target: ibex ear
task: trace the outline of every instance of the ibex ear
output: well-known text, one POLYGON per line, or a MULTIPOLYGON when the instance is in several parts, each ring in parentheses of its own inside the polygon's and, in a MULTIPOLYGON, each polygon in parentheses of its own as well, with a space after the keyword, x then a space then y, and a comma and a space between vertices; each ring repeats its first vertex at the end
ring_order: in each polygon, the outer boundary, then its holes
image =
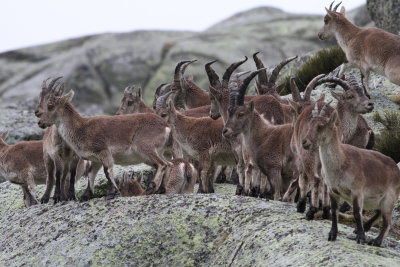
POLYGON ((137 102, 140 102, 142 99, 142 90, 141 86, 139 86, 136 94, 136 98, 137 102))
POLYGON ((342 6, 340 12, 342 15, 345 15, 345 8, 346 7, 342 6))
POLYGON ((141 183, 141 181, 143 177, 143 172, 140 172, 140 173, 136 180, 138 183, 141 183))
POLYGON ((4 132, 0 135, 0 137, 3 141, 4 140, 7 138, 9 131, 8 130, 4 132))
POLYGON ((285 82, 281 83, 281 84, 277 86, 276 91, 279 95, 283 90, 285 88, 286 84, 286 83, 285 82))
POLYGON ((332 18, 336 15, 335 14, 334 12, 330 10, 325 7, 326 11, 327 11, 327 15, 332 18))
POLYGON ((74 91, 72 90, 71 89, 68 93, 60 98, 61 100, 64 104, 71 101, 72 100, 74 95, 74 91))
POLYGON ((249 105, 249 109, 252 113, 254 110, 254 102, 252 101, 250 101, 249 105))
POLYGON ((295 115, 297 117, 299 115, 300 105, 296 102, 290 99, 288 99, 290 108, 291 108, 291 110, 295 115))
POLYGON ((331 90, 331 94, 335 99, 340 100, 342 96, 342 94, 338 94, 332 91, 331 90))
POLYGON ((175 113, 175 109, 174 104, 172 99, 168 99, 167 104, 168 112, 173 113, 175 113))
POLYGON ((334 110, 331 115, 329 120, 328 124, 330 128, 333 128, 336 122, 338 115, 336 110, 334 110))
POLYGON ((318 100, 315 102, 320 102, 325 100, 325 93, 322 93, 318 100))

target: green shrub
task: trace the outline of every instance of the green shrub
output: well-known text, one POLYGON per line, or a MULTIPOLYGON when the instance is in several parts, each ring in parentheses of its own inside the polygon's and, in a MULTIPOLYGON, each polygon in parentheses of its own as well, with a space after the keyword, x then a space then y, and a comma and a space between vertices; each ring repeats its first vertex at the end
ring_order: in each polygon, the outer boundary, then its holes
MULTIPOLYGON (((346 61, 346 57, 344 53, 341 48, 337 44, 331 48, 323 49, 319 51, 299 68, 296 72, 295 77, 295 81, 300 90, 303 91, 309 82, 316 76, 320 74, 327 74, 331 72, 339 66, 346 61)), ((285 89, 281 93, 282 95, 291 94, 290 83, 290 74, 284 78, 286 83, 285 89)))
POLYGON ((376 136, 376 141, 374 149, 392 158, 396 163, 400 161, 400 112, 396 111, 386 111, 383 116, 377 112, 375 113, 373 118, 375 122, 378 122, 383 124, 385 128, 376 136))

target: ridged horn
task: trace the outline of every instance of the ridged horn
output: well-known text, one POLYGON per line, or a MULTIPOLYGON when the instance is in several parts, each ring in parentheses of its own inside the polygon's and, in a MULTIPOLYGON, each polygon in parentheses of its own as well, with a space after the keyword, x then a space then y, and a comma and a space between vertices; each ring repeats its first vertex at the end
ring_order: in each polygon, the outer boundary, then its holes
POLYGON ((248 76, 243 80, 243 82, 239 88, 237 96, 236 103, 238 105, 243 105, 244 103, 244 99, 248 86, 253 78, 258 75, 261 71, 265 70, 265 68, 263 69, 261 69, 254 71, 248 76))
POLYGON ((227 88, 229 83, 230 78, 233 72, 241 65, 248 60, 247 56, 245 56, 245 59, 241 61, 236 62, 230 65, 225 72, 222 79, 222 86, 225 88, 227 88))
POLYGON ((342 2, 339 2, 333 9, 334 12, 337 12, 337 8, 339 7, 342 2))
POLYGON ((331 100, 325 104, 321 110, 320 114, 319 115, 319 116, 324 117, 327 109, 330 105, 332 102, 332 100, 331 100))
POLYGON ((317 83, 321 78, 325 76, 325 74, 320 74, 312 79, 309 83, 304 91, 304 98, 302 98, 306 101, 310 101, 311 94, 312 90, 316 87, 317 83))
POLYGON ((49 84, 47 88, 49 90, 53 90, 53 87, 57 81, 63 77, 64 76, 60 76, 58 77, 53 79, 49 84))
MULTIPOLYGON (((267 85, 268 81, 267 72, 266 70, 261 72, 260 72, 258 76, 258 81, 260 85, 259 89, 260 90, 262 85, 267 85)), ((257 52, 253 54, 253 59, 255 62, 257 69, 265 68, 264 67, 264 65, 262 61, 258 58, 257 54, 261 53, 259 52, 257 52)))
POLYGON ((346 91, 350 89, 350 86, 348 82, 339 78, 330 76, 331 77, 326 77, 321 79, 318 81, 317 81, 316 85, 319 85, 323 83, 332 82, 339 85, 346 91))
POLYGON ((297 102, 299 102, 301 100, 301 96, 299 88, 298 88, 294 77, 291 77, 290 80, 290 86, 292 93, 292 99, 297 102))
POLYGON ((288 58, 284 60, 276 66, 272 72, 272 73, 268 82, 268 83, 276 85, 275 84, 278 77, 279 73, 284 66, 298 57, 297 54, 296 56, 288 58))
POLYGON ((216 60, 209 62, 205 64, 205 70, 207 74, 211 86, 212 86, 217 89, 221 87, 221 84, 219 80, 219 76, 217 75, 215 71, 211 66, 214 63, 218 61, 216 60))

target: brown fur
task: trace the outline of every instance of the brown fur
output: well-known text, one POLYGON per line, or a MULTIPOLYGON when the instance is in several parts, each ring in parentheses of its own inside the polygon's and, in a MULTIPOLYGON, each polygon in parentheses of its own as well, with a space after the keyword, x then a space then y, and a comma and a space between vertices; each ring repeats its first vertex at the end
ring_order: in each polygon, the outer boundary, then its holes
POLYGON ((113 171, 113 164, 128 165, 142 163, 157 167, 157 172, 152 186, 156 192, 162 181, 162 174, 169 163, 161 157, 170 138, 170 129, 166 123, 158 116, 154 114, 135 114, 116 116, 106 116, 82 117, 69 102, 73 95, 72 91, 63 96, 54 95, 47 101, 39 122, 39 126, 45 128, 55 124, 61 136, 74 151, 81 157, 92 161, 91 170, 88 187, 81 200, 85 200, 93 195, 94 179, 99 169, 103 165, 105 174, 109 182, 110 189, 107 198, 113 197, 116 193, 117 187, 114 180, 113 171))
POLYGON ((165 194, 189 194, 193 193, 195 184, 197 180, 197 171, 193 165, 183 159, 180 158, 171 160, 171 163, 174 165, 168 167, 165 173, 165 177, 163 182, 165 185, 165 194))
POLYGON ((0 173, 10 182, 21 186, 23 193, 25 206, 28 207, 38 203, 35 193, 35 184, 46 184, 46 171, 43 160, 43 141, 28 141, 20 142, 14 145, 9 145, 4 141, 7 136, 8 132, 5 132, 0 135, 0 173))
POLYGON ((326 9, 327 13, 324 19, 324 25, 317 36, 323 41, 334 35, 337 40, 339 45, 345 53, 348 62, 342 65, 338 76, 341 77, 346 69, 355 66, 359 68, 363 76, 363 83, 368 95, 368 87, 369 73, 372 70, 388 77, 391 82, 400 85, 400 36, 387 32, 381 29, 373 28, 360 28, 350 22, 345 16, 345 8, 342 7, 340 12, 326 9))
POLYGON ((304 149, 317 149, 319 146, 319 154, 325 181, 330 189, 330 196, 332 204, 332 226, 328 241, 335 241, 337 236, 338 205, 340 197, 353 204, 354 217, 356 221, 357 225, 356 231, 357 235, 356 239, 358 243, 363 243, 366 241, 364 232, 369 230, 374 221, 382 214, 383 222, 383 227, 378 237, 370 242, 371 245, 380 246, 384 237, 389 231, 394 204, 400 194, 400 171, 395 162, 390 158, 378 152, 369 150, 362 149, 349 145, 341 143, 339 130, 335 124, 338 116, 335 110, 329 117, 319 116, 313 116, 309 130, 304 139, 304 149), (377 215, 363 225, 362 220, 362 209, 377 211, 377 215))
POLYGON ((135 180, 132 173, 130 178, 128 172, 124 172, 121 180, 119 184, 119 189, 122 197, 141 196, 146 195, 146 191, 144 190, 140 184, 143 175, 142 173, 138 176, 135 180))

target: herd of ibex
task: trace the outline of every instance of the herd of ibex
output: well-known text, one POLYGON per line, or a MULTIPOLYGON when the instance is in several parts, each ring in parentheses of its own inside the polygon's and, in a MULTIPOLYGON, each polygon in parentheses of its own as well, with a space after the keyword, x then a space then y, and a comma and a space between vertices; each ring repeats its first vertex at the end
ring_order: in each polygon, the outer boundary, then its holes
POLYGON ((157 88, 152 109, 143 102, 141 88, 127 87, 115 116, 82 117, 72 105, 73 91, 63 94, 64 86, 58 78, 43 82, 35 115, 40 119, 37 125, 47 129, 42 141, 21 142, 12 146, 5 143, 7 132, 0 134, 0 171, 10 182, 21 185, 26 206, 37 204, 34 188, 36 184, 46 184, 46 190, 41 199, 42 204, 48 202, 55 183, 54 201, 75 200, 75 182, 85 173, 89 177, 86 191, 80 196, 81 202, 92 198, 94 193, 94 179, 102 166, 109 185, 107 199, 113 198, 119 191, 122 196, 135 196, 153 194, 193 193, 196 181, 200 182, 198 193, 214 193, 214 174, 219 165, 236 167, 239 179, 236 194, 276 200, 293 201, 298 191, 297 211, 305 212, 307 193, 311 191, 310 205, 306 218, 312 220, 322 202, 323 218, 332 217, 332 227, 328 238, 332 241, 336 240, 339 202, 341 198, 352 205, 356 224, 357 243, 365 243, 365 234, 377 219, 383 217, 382 231, 370 244, 380 246, 390 227, 393 207, 400 194, 400 172, 393 159, 372 150, 375 141, 373 132, 362 115, 375 109, 368 90, 368 76, 370 69, 382 72, 393 82, 400 85, 400 37, 375 28, 361 29, 346 19, 344 7, 336 11, 340 3, 333 8, 332 3, 324 19, 324 25, 317 37, 323 40, 334 35, 346 55, 348 63, 343 64, 337 77, 318 75, 308 84, 302 96, 294 80, 290 81, 292 98, 282 98, 280 94, 285 84, 276 85, 280 69, 298 57, 288 58, 275 67, 269 77, 266 69, 256 52, 253 56, 257 71, 234 73, 248 58, 233 63, 226 70, 221 79, 212 66, 216 61, 205 63, 205 71, 209 80, 209 91, 204 90, 195 84, 192 77, 185 77, 185 71, 195 60, 179 62, 176 66, 172 83, 164 83, 157 88), (156 168, 155 176, 143 190, 140 177, 135 179, 125 172, 122 178, 114 177, 113 164, 129 165, 145 163, 156 168), (311 100, 311 92, 316 86, 329 82, 339 86, 344 90, 342 94, 331 92, 338 102, 335 108, 324 102, 325 94, 315 100, 311 100), (359 85, 354 76, 343 73, 347 68, 355 66, 361 70, 363 84, 359 85), (363 224, 362 209, 373 210, 377 213, 363 224), (249 84, 257 75, 255 95, 246 95, 249 84))

